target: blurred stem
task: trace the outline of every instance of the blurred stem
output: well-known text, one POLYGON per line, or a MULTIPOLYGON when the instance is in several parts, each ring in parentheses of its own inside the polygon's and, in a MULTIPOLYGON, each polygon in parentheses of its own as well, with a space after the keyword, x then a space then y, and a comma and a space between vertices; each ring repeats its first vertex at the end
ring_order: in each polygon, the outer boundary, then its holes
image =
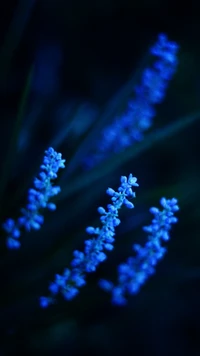
POLYGON ((73 124, 76 119, 76 115, 80 107, 81 103, 82 102, 77 102, 73 104, 70 112, 68 116, 67 117, 67 125, 63 125, 63 126, 58 133, 53 139, 51 143, 51 146, 55 149, 57 149, 62 142, 66 139, 70 131, 73 126, 73 124))
POLYGON ((200 118, 200 111, 177 120, 171 124, 148 135, 144 139, 141 143, 135 144, 119 154, 115 154, 93 169, 82 174, 78 178, 68 182, 62 190, 62 194, 59 195, 56 200, 63 200, 70 195, 83 189, 92 184, 96 181, 103 178, 106 175, 111 173, 121 165, 138 156, 152 147, 159 142, 163 143, 164 140, 169 138, 187 127, 192 124, 200 118))
MULTIPOLYGON (((8 179, 12 165, 15 154, 17 151, 17 142, 22 122, 24 115, 26 105, 32 79, 33 70, 32 66, 29 72, 24 90, 23 89, 22 97, 20 101, 19 108, 16 120, 14 125, 13 132, 11 137, 10 142, 6 156, 4 160, 4 164, 3 164, 0 182, 0 202, 1 202, 8 179)), ((1 203, 0 206, 0 210, 1 212, 2 205, 1 203)))
POLYGON ((16 9, 5 39, 0 55, 0 71, 1 89, 4 91, 8 72, 13 54, 19 44, 26 26, 30 17, 31 12, 36 1, 37 0, 20 0, 16 9))

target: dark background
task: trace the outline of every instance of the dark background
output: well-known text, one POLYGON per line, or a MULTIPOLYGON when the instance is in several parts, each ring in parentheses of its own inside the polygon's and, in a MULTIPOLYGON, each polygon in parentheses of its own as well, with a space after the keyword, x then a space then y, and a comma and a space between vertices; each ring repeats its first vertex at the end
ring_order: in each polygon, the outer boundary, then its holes
MULTIPOLYGON (((0 5, 0 42, 1 46, 0 65, 0 161, 1 181, 0 185, 1 221, 8 217, 17 217, 21 206, 26 202, 27 190, 38 171, 45 149, 55 143, 57 149, 66 160, 66 173, 61 172, 59 180, 62 190, 57 200, 57 209, 55 213, 45 212, 45 223, 40 231, 27 233, 22 238, 22 248, 18 251, 7 251, 5 247, 5 236, 1 230, 1 238, 0 355, 26 354, 69 355, 81 354, 94 355, 124 354, 129 355, 200 355, 200 249, 199 226, 200 215, 199 202, 199 120, 192 121, 193 113, 199 112, 200 84, 200 49, 199 45, 200 31, 198 4, 194 2, 178 6, 175 2, 110 0, 104 1, 27 1, 9 1, 0 5), (161 31, 180 45, 178 70, 169 87, 165 101, 156 108, 157 113, 150 133, 159 132, 174 123, 191 116, 191 123, 135 154, 129 160, 120 155, 114 168, 108 172, 103 164, 96 170, 98 176, 90 182, 92 171, 85 172, 81 165, 81 160, 96 140, 96 136, 88 139, 84 149, 82 145, 89 132, 87 125, 105 111, 109 100, 135 76, 147 55, 149 46, 161 31), (38 297, 47 293, 48 281, 53 279, 54 273, 62 273, 63 268, 70 265, 73 249, 83 249, 86 225, 99 225, 97 207, 105 204, 109 201, 105 193, 108 186, 117 189, 121 175, 136 175, 140 186, 137 191, 134 210, 121 209, 122 222, 118 229, 114 251, 96 273, 88 277, 88 284, 72 302, 64 302, 61 298, 58 304, 44 311, 38 307, 38 297), (137 296, 130 298, 127 308, 111 307, 109 296, 96 287, 99 277, 115 279, 117 265, 131 255, 131 247, 134 242, 145 243, 145 236, 140 227, 150 222, 149 207, 157 205, 161 196, 178 198, 180 207, 179 222, 173 229, 167 255, 158 266, 156 275, 148 281, 137 296), (68 129, 72 117, 77 117, 64 137, 56 141, 61 132, 68 129), (28 94, 23 105, 24 88, 28 88, 28 94), (74 181, 79 183, 74 188, 74 181)), ((119 105, 119 113, 123 106, 123 98, 119 105)))

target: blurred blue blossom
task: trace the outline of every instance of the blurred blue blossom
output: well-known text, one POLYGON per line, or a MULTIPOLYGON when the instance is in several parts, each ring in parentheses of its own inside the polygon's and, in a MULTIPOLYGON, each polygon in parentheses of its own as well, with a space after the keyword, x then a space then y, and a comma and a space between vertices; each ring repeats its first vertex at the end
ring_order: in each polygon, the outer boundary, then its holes
POLYGON ((60 186, 53 186, 51 181, 57 178, 57 173, 60 168, 64 168, 65 161, 62 157, 61 153, 57 153, 51 146, 49 149, 45 151, 45 155, 43 161, 43 163, 40 168, 42 170, 39 174, 39 178, 36 177, 34 180, 34 188, 29 189, 28 194, 28 202, 26 208, 22 208, 21 211, 22 215, 15 222, 12 218, 7 219, 3 225, 4 229, 8 235, 6 241, 7 247, 11 249, 18 248, 20 247, 21 243, 19 242, 19 238, 21 234, 20 230, 23 225, 26 231, 30 231, 32 229, 39 230, 43 222, 44 218, 39 212, 41 208, 47 208, 50 210, 55 210, 57 206, 53 203, 49 202, 50 198, 56 195, 60 192, 60 186))
POLYGON ((148 240, 143 248, 138 244, 133 244, 133 249, 136 253, 136 257, 129 257, 126 262, 119 265, 118 270, 118 281, 117 285, 107 280, 101 279, 99 282, 99 286, 106 291, 110 292, 112 295, 112 303, 118 305, 125 305, 127 302, 125 295, 133 295, 138 293, 141 287, 151 275, 155 273, 155 267, 159 260, 163 257, 166 252, 166 248, 162 247, 161 242, 169 240, 169 232, 171 229, 172 224, 176 224, 178 220, 173 214, 179 210, 177 203, 177 199, 173 198, 168 200, 164 198, 161 198, 160 203, 163 209, 162 211, 155 207, 150 208, 150 212, 154 215, 154 217, 150 225, 143 228, 144 231, 148 233, 148 240))
POLYGON ((123 204, 128 208, 134 208, 134 205, 127 198, 135 198, 135 193, 131 189, 138 186, 137 179, 130 174, 128 178, 125 176, 121 176, 121 184, 117 192, 111 188, 107 188, 107 193, 111 198, 112 204, 108 204, 107 211, 102 207, 97 208, 101 216, 100 219, 102 224, 102 228, 95 228, 90 226, 86 228, 86 232, 94 237, 85 241, 85 247, 84 252, 76 250, 73 252, 74 258, 71 263, 72 269, 65 269, 63 275, 56 274, 54 282, 50 283, 49 288, 51 295, 50 297, 40 297, 40 306, 45 307, 55 302, 55 296, 60 292, 66 300, 72 300, 79 292, 78 288, 79 288, 86 284, 85 277, 86 279, 86 273, 94 272, 99 264, 104 261, 107 257, 103 250, 104 249, 109 251, 113 249, 114 238, 115 234, 115 229, 121 222, 118 216, 118 212, 123 204))
POLYGON ((165 96, 167 88, 172 77, 176 70, 178 62, 177 57, 178 46, 176 43, 168 41, 167 36, 163 34, 160 34, 156 43, 150 49, 150 54, 157 58, 152 67, 146 68, 143 72, 140 85, 134 87, 134 91, 135 95, 134 99, 128 102, 128 108, 126 112, 117 118, 109 125, 104 128, 101 134, 101 138, 97 143, 95 150, 84 159, 84 164, 85 168, 93 166, 113 152, 118 152, 135 143, 135 142, 143 140, 143 133, 152 126, 152 119, 156 113, 154 108, 155 104, 161 103, 165 96))

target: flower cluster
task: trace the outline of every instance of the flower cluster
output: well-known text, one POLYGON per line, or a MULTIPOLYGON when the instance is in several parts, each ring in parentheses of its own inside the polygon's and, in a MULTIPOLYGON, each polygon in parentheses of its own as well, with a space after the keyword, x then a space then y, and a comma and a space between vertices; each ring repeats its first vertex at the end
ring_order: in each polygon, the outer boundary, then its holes
POLYGON ((162 212, 156 207, 151 207, 150 211, 154 216, 151 225, 144 227, 143 230, 148 233, 148 240, 144 247, 143 247, 138 244, 133 244, 133 249, 136 253, 136 257, 129 257, 126 262, 119 265, 118 270, 118 284, 116 285, 109 281, 103 279, 99 281, 99 286, 106 291, 110 292, 112 295, 112 303, 118 305, 125 305, 127 301, 124 295, 128 294, 133 295, 138 293, 141 287, 151 275, 155 273, 155 267, 159 260, 163 257, 166 252, 166 248, 162 247, 161 242, 169 240, 169 234, 172 224, 177 223, 178 219, 173 214, 179 210, 177 203, 177 199, 173 198, 168 200, 162 197, 160 203, 163 208, 162 212))
POLYGON ((137 180, 131 173, 127 179, 126 175, 121 177, 121 184, 117 192, 111 188, 107 188, 107 193, 111 198, 112 204, 108 204, 107 210, 102 207, 97 208, 101 216, 100 219, 102 224, 102 228, 87 227, 86 231, 89 235, 93 235, 93 238, 86 240, 85 245, 84 252, 76 250, 73 252, 74 257, 71 263, 72 269, 65 269, 63 275, 56 274, 54 282, 50 283, 49 288, 51 295, 50 297, 40 297, 40 307, 46 307, 55 302, 55 296, 60 292, 66 300, 71 300, 79 293, 79 288, 86 284, 85 277, 86 279, 86 273, 94 272, 99 264, 104 261, 107 257, 103 250, 113 250, 113 245, 115 233, 115 229, 121 222, 118 216, 118 212, 123 204, 128 208, 133 208, 134 206, 127 198, 135 198, 135 192, 132 191, 132 187, 138 187, 137 180))
POLYGON ((19 238, 21 234, 20 230, 23 226, 27 232, 32 229, 39 230, 43 222, 44 218, 38 211, 42 208, 47 208, 51 210, 55 210, 57 206, 53 203, 49 202, 50 198, 56 195, 60 192, 60 186, 53 186, 51 181, 57 178, 57 173, 60 168, 64 168, 65 160, 62 159, 61 153, 57 153, 51 146, 49 149, 45 151, 45 155, 43 161, 43 163, 40 168, 42 170, 39 174, 39 178, 34 178, 34 188, 29 189, 28 194, 28 202, 26 208, 22 208, 21 211, 22 215, 16 221, 10 218, 6 220, 3 226, 4 229, 8 235, 6 242, 8 248, 12 249, 19 248, 20 246, 19 238))
POLYGON ((98 142, 95 152, 84 159, 84 164, 86 168, 91 167, 103 159, 111 152, 118 152, 138 141, 143 140, 143 132, 150 128, 152 125, 152 119, 155 115, 154 105, 160 103, 165 96, 169 82, 176 70, 178 61, 177 58, 178 45, 176 43, 168 41, 167 36, 163 34, 160 34, 157 41, 154 46, 150 48, 150 54, 156 57, 157 59, 154 63, 152 68, 146 68, 143 73, 140 85, 134 87, 134 91, 135 95, 134 99, 129 101, 128 105, 128 109, 123 115, 118 117, 108 126, 103 130, 101 139, 98 142))

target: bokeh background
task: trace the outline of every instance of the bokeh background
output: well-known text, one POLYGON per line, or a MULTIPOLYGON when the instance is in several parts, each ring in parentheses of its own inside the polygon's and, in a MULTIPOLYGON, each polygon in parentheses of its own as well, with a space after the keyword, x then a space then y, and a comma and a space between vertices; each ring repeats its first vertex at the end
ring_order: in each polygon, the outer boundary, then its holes
POLYGON ((4 2, 0 5, 0 162, 0 219, 1 223, 8 217, 18 217, 20 209, 26 202, 27 191, 38 172, 45 149, 52 145, 66 160, 66 169, 61 172, 57 183, 61 186, 62 191, 56 199, 57 212, 45 212, 45 223, 40 231, 23 234, 22 247, 19 251, 8 251, 5 246, 5 234, 1 230, 0 255, 1 281, 0 306, 0 355, 26 354, 31 355, 108 355, 116 354, 131 355, 200 355, 200 243, 199 232, 200 222, 199 194, 200 66, 200 28, 198 16, 198 4, 194 2, 180 7, 169 1, 96 0, 74 1, 19 0, 4 2), (164 102, 156 108, 157 113, 152 127, 145 135, 143 141, 119 154, 115 154, 92 169, 86 170, 81 162, 96 143, 100 129, 122 112, 148 58, 148 49, 162 31, 180 45, 178 71, 171 82, 164 102), (121 209, 120 216, 122 222, 117 231, 115 248, 95 274, 88 276, 88 284, 72 302, 66 302, 60 299, 56 305, 44 310, 38 307, 38 296, 47 294, 48 282, 53 279, 55 273, 61 273, 64 267, 70 266, 73 250, 83 248, 86 237, 85 228, 89 225, 99 226, 98 206, 104 206, 110 201, 105 193, 108 186, 115 188, 119 186, 120 176, 130 173, 137 177, 139 184, 134 210, 121 209), (97 288, 99 277, 115 279, 117 265, 131 255, 132 244, 136 242, 143 244, 146 237, 142 230, 142 226, 149 224, 151 217, 147 210, 152 206, 157 206, 161 196, 178 198, 180 206, 179 223, 173 229, 168 246, 168 253, 158 266, 156 275, 148 281, 137 296, 130 298, 127 306, 123 308, 113 307, 107 294, 97 288))

